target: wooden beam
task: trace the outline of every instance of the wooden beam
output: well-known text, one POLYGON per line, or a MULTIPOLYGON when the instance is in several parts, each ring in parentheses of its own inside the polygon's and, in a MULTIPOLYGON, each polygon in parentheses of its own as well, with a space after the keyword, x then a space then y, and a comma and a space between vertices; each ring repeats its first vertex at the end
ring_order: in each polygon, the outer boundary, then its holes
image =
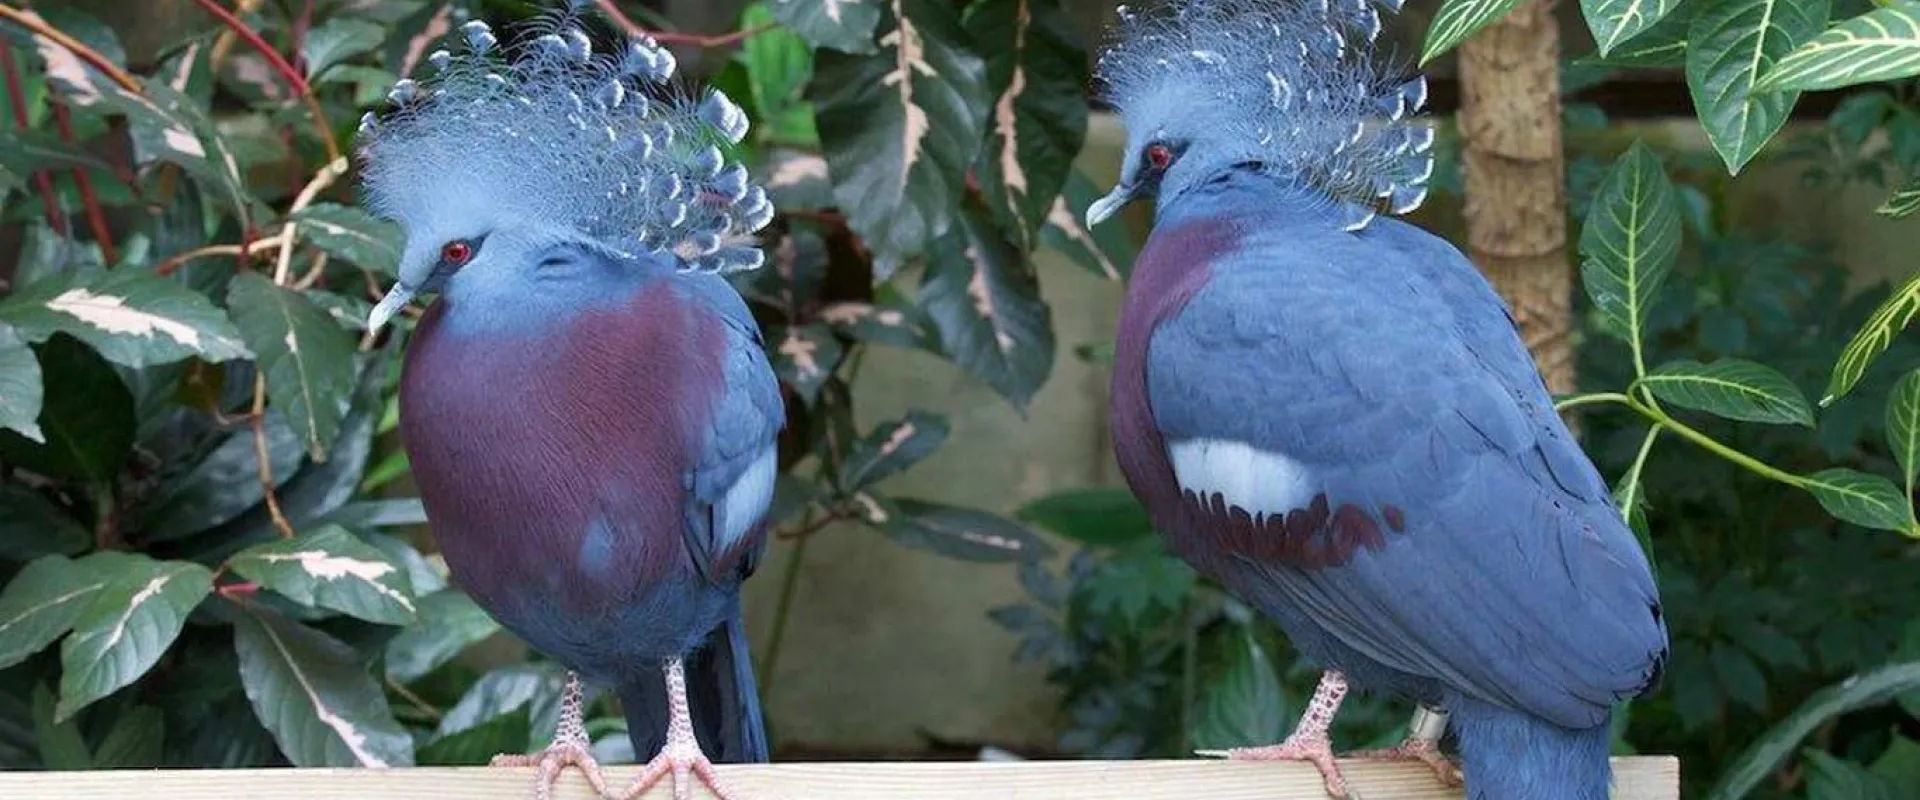
MULTIPOLYGON (((1125 798, 1131 800, 1324 800, 1321 781, 1315 769, 1301 763, 1181 761, 1096 761, 793 763, 770 765, 721 765, 721 778, 747 797, 762 800, 1005 800, 1084 800, 1125 798)), ((207 800, 211 798, 269 797, 281 800, 521 800, 531 797, 533 770, 464 767, 396 769, 125 770, 121 771, 0 773, 0 797, 9 800, 207 800)), ((1451 800, 1462 793, 1441 787, 1425 765, 1344 760, 1341 764, 1353 788, 1367 800, 1451 800)), ((1677 800, 1679 765, 1673 757, 1615 758, 1615 800, 1677 800)), ((579 774, 569 771, 555 793, 555 800, 592 800, 594 796, 579 774)), ((620 787, 638 770, 634 766, 608 769, 609 784, 620 787)), ((646 800, 663 800, 672 794, 664 784, 647 793, 646 800)), ((705 790, 695 790, 695 798, 711 798, 705 790)))

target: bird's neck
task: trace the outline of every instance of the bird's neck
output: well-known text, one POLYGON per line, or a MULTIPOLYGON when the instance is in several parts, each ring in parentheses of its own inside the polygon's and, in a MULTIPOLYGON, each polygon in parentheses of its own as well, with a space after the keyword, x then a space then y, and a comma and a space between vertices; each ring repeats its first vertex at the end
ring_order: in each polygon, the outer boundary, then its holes
POLYGON ((1253 213, 1280 213, 1290 216, 1326 213, 1326 198, 1297 176, 1261 169, 1258 165, 1241 163, 1222 167, 1202 173, 1180 186, 1167 187, 1156 207, 1156 228, 1209 219, 1226 219, 1253 213))

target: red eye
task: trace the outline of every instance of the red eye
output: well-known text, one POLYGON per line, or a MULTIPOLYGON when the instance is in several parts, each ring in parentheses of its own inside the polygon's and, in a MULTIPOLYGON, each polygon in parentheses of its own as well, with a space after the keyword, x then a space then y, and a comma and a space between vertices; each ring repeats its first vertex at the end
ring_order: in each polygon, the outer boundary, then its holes
POLYGON ((443 246, 442 259, 445 263, 455 266, 462 266, 472 257, 473 253, 471 245, 464 241, 452 241, 443 246))
POLYGON ((1170 166, 1174 158, 1172 152, 1165 145, 1155 144, 1150 146, 1145 150, 1145 155, 1150 165, 1157 170, 1164 170, 1170 166))

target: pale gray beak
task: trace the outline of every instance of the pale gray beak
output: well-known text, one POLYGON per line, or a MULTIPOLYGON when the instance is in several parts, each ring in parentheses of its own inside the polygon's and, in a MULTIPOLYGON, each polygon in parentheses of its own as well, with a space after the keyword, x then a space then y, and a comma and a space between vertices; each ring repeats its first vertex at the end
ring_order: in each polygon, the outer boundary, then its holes
POLYGON ((1135 187, 1125 184, 1121 184, 1113 189, 1110 193, 1090 204, 1085 215, 1085 221, 1088 228, 1094 227, 1117 213, 1134 199, 1135 187))
POLYGON ((416 290, 402 282, 397 282, 374 308, 370 312, 367 321, 368 333, 376 333, 412 300, 416 290))

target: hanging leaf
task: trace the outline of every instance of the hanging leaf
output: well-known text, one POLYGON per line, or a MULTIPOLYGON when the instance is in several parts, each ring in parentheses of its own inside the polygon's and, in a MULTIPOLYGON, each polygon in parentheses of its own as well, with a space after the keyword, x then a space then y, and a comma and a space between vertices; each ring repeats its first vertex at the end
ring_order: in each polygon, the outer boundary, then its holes
POLYGON ((1087 123, 1086 87, 1088 80, 1085 52, 1058 0, 992 0, 969 7, 965 26, 986 59, 986 82, 993 99, 987 137, 978 167, 982 191, 996 219, 1012 232, 1024 249, 1032 249, 1037 232, 1060 195, 1085 136, 1087 123))
POLYGON ((110 83, 101 83, 100 101, 112 110, 128 117, 137 162, 144 164, 158 160, 178 165, 239 216, 242 228, 250 226, 258 201, 248 192, 246 179, 234 150, 195 101, 161 81, 147 81, 138 95, 110 83))
POLYGON ((1084 268, 1110 280, 1122 280, 1131 269, 1135 252, 1134 241, 1124 225, 1111 223, 1092 230, 1085 227, 1083 217, 1074 209, 1084 209, 1103 194, 1081 172, 1073 171, 1068 176, 1062 194, 1054 199, 1046 217, 1046 223, 1041 232, 1043 245, 1065 255, 1084 268))
POLYGON ((103 570, 93 569, 99 562, 73 561, 61 555, 50 555, 29 563, 0 590, 0 669, 11 667, 46 648, 69 631, 85 610, 92 595, 107 585, 110 576, 103 570))
POLYGON ((1422 67, 1457 46, 1473 34, 1503 18, 1518 4, 1518 0, 1443 0, 1427 33, 1420 60, 1422 67))
POLYGON ((1876 211, 1879 215, 1893 219, 1900 219, 1912 215, 1916 210, 1920 210, 1920 173, 1917 173, 1903 185, 1894 191, 1876 211))
POLYGON ((1679 5, 1680 0, 1581 0, 1582 13, 1591 31, 1601 57, 1611 56, 1614 49, 1652 28, 1679 5))
POLYGON ((388 678, 399 683, 411 683, 451 660, 468 647, 489 637, 500 630, 500 626, 465 593, 457 589, 444 589, 420 598, 418 618, 415 623, 400 632, 386 647, 386 673, 388 678))
POLYGON ((19 175, 29 175, 44 170, 74 168, 107 170, 108 165, 77 146, 65 143, 57 137, 40 131, 7 127, 0 129, 0 168, 19 175))
POLYGON ((1759 85, 1763 89, 1807 91, 1834 89, 1870 82, 1897 80, 1920 74, 1920 5, 1896 2, 1887 4, 1827 29, 1781 58, 1765 74, 1759 85))
POLYGON ((328 608, 379 624, 404 625, 416 619, 415 601, 406 574, 387 559, 386 554, 337 526, 331 524, 314 533, 251 547, 228 559, 227 566, 237 574, 305 606, 328 608))
POLYGON ((242 685, 260 721, 270 731, 285 757, 297 767, 392 767, 413 765, 413 738, 393 719, 385 696, 358 653, 340 641, 260 607, 250 605, 234 617, 235 642, 242 685))
POLYGON ((1288 703, 1271 657, 1250 630, 1243 630, 1231 640, 1227 664, 1221 673, 1203 687, 1194 715, 1192 740, 1195 747, 1205 750, 1221 750, 1238 747, 1264 746, 1281 740, 1289 717, 1288 703))
POLYGON ((983 379, 1018 409, 1023 410, 1052 369, 1055 345, 1049 309, 1040 297, 1037 279, 1020 251, 1000 236, 979 210, 969 207, 957 229, 934 244, 919 296, 921 307, 938 331, 943 348, 965 372, 983 379))
POLYGON ((987 512, 910 499, 896 499, 887 504, 867 503, 873 499, 862 492, 855 497, 867 508, 866 520, 891 538, 905 545, 969 561, 986 562, 1032 561, 1048 557, 1052 550, 1044 541, 1022 526, 987 512))
POLYGON ((1783 124, 1799 93, 1762 90, 1756 86, 1761 76, 1778 60, 1818 32, 1828 17, 1829 0, 1704 0, 1695 12, 1687 40, 1686 73, 1693 100, 1709 139, 1731 173, 1738 173, 1783 124))
POLYGON ((329 203, 315 203, 291 215, 290 221, 298 224, 298 230, 329 255, 389 277, 398 276, 399 259, 404 239, 397 224, 379 219, 360 209, 329 203))
POLYGON ((66 332, 87 343, 108 360, 131 367, 168 363, 191 357, 214 363, 252 355, 225 313, 201 295, 172 280, 142 269, 120 269, 95 273, 65 272, 34 283, 0 303, 0 320, 13 325, 24 340, 41 343, 57 332, 66 332))
POLYGON ((1836 362, 1819 405, 1827 407, 1854 388, 1874 361, 1891 345, 1894 336, 1904 330, 1920 310, 1920 274, 1916 274, 1894 291, 1874 312, 1849 341, 1836 362))
MULTIPOLYGON (((769 10, 780 23, 819 46, 856 54, 869 54, 875 52, 874 33, 881 17, 880 0, 769 0, 769 10)), ((895 13, 900 13, 896 2, 895 13)))
POLYGON ((1805 736, 1851 710, 1881 705, 1905 692, 1920 689, 1920 661, 1893 664, 1851 677, 1815 692, 1790 715, 1776 723, 1745 749, 1705 795, 1706 800, 1738 800, 1747 796, 1763 782, 1775 776, 1782 762, 1795 751, 1805 736))
POLYGON ((1046 496, 1032 502, 1015 512, 1015 517, 1081 544, 1093 547, 1117 547, 1153 536, 1154 528, 1145 509, 1129 490, 1116 488, 1070 490, 1046 496))
POLYGON ((257 354, 273 407, 285 416, 315 461, 324 460, 327 449, 338 435, 346 397, 353 385, 353 342, 328 315, 300 293, 274 285, 270 279, 253 272, 236 276, 229 287, 228 303, 241 334, 257 354))
POLYGON ((874 256, 875 281, 886 281, 904 260, 919 254, 954 225, 953 211, 983 139, 988 102, 982 60, 967 49, 966 35, 949 4, 926 0, 892 0, 878 54, 866 56, 821 52, 809 94, 818 109, 817 122, 838 205, 874 256))
POLYGON ((1673 188, 1656 156, 1638 140, 1611 168, 1597 193, 1580 237, 1582 281, 1608 332, 1632 345, 1637 355, 1643 340, 1649 311, 1680 247, 1680 229, 1673 188))
POLYGON ((1658 426, 1651 426, 1641 444, 1638 456, 1628 471, 1622 475, 1612 490, 1612 496, 1624 519, 1633 533, 1657 578, 1658 570, 1647 517, 1647 502, 1642 479, 1647 456, 1663 429, 1658 426))
POLYGON ((10 429, 35 442, 46 443, 38 422, 42 406, 44 390, 41 368, 31 349, 15 330, 0 323, 0 428, 10 429))
POLYGON ((1752 422, 1813 425, 1812 411, 1798 388, 1778 371, 1757 363, 1736 359, 1722 359, 1709 364, 1688 360, 1679 360, 1662 365, 1640 381, 1661 399, 1683 407, 1708 412, 1725 418, 1752 422))
POLYGON ((71 336, 59 335, 37 348, 38 361, 42 367, 45 395, 38 421, 46 441, 39 444, 11 431, 0 431, 0 454, 9 464, 49 477, 83 479, 98 485, 115 479, 133 447, 136 429, 133 400, 120 376, 95 351, 71 336))
POLYGON ((156 663, 181 632, 188 614, 212 591, 213 574, 205 567, 190 562, 154 560, 144 555, 103 551, 82 562, 106 578, 106 584, 95 592, 74 623, 72 632, 62 645, 61 695, 55 717, 63 721, 88 705, 135 681, 156 663))
POLYGON ((1909 373, 1900 380, 1888 398, 1885 425, 1888 444, 1901 468, 1905 484, 1910 487, 1914 484, 1916 472, 1920 472, 1920 369, 1909 373))
POLYGON ((772 327, 767 332, 769 359, 777 376, 797 393, 805 403, 812 405, 817 398, 821 387, 839 363, 845 353, 830 328, 818 322, 796 327, 772 327))
POLYGON ((826 160, 819 155, 782 148, 774 148, 769 151, 766 167, 760 174, 764 175, 763 184, 770 200, 782 211, 816 210, 834 206, 833 189, 826 160))
POLYGON ((385 39, 385 28, 372 22, 343 17, 331 19, 307 32, 302 52, 307 79, 311 80, 325 72, 328 67, 377 48, 385 39))
POLYGON ((1912 531, 1914 526, 1908 501, 1903 492, 1883 477, 1843 468, 1833 468, 1804 477, 1802 485, 1830 515, 1843 521, 1870 528, 1904 532, 1912 531))
POLYGON ((838 484, 841 492, 853 492, 870 486, 899 473, 930 456, 946 441, 950 430, 947 420, 939 415, 916 410, 909 412, 905 419, 876 426, 873 431, 854 444, 839 469, 838 484))

